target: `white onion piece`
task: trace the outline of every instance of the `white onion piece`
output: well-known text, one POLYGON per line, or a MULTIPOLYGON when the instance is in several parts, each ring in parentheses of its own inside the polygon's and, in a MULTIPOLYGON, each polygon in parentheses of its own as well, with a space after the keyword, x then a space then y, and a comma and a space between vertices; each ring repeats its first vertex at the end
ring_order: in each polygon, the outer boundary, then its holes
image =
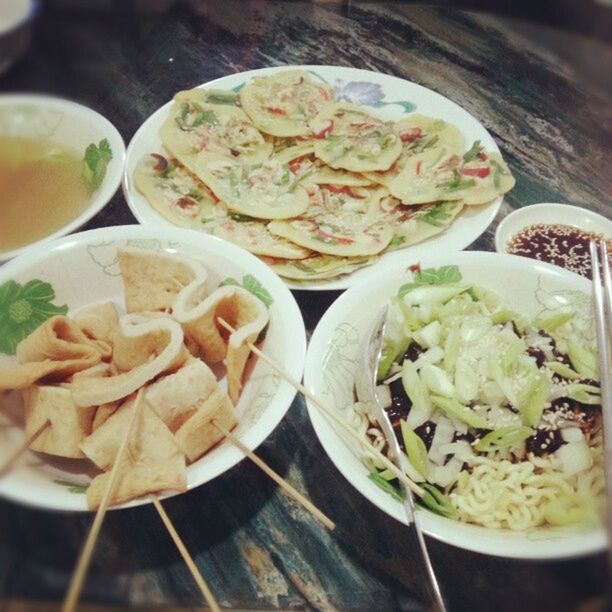
POLYGON ((571 442, 560 447, 554 454, 560 464, 561 470, 566 476, 570 476, 589 468, 592 466, 593 460, 588 445, 584 439, 576 442, 571 442))
POLYGON ((447 373, 439 367, 431 364, 425 364, 419 373, 422 381, 431 391, 439 395, 451 398, 454 396, 455 388, 447 373))
POLYGON ((390 389, 388 385, 384 384, 376 386, 376 395, 381 406, 385 408, 392 405, 392 397, 390 389))
POLYGON ((440 466, 444 464, 447 455, 441 451, 441 447, 446 446, 452 441, 456 430, 448 418, 443 417, 438 420, 428 455, 429 459, 434 463, 440 466))
POLYGON ((564 441, 569 443, 578 442, 584 439, 584 436, 579 426, 574 426, 561 429, 561 435, 564 441))
POLYGON ((427 364, 436 364, 444 358, 444 352, 442 348, 438 346, 429 349, 420 355, 414 362, 415 367, 418 371, 422 367, 427 364))
POLYGON ((431 348, 438 345, 440 342, 441 325, 439 321, 435 320, 419 330, 413 333, 413 337, 420 346, 427 348, 431 348))
POLYGON ((451 458, 447 464, 443 466, 437 466, 434 464, 430 463, 428 474, 428 481, 431 483, 436 484, 442 487, 446 487, 456 480, 463 466, 463 462, 455 458, 451 458))
POLYGON ((474 367, 467 362, 467 360, 459 356, 456 363, 454 381, 455 381, 456 397, 459 402, 467 404, 477 397, 479 389, 479 377, 474 367))
POLYGON ((413 430, 422 425, 430 419, 431 413, 431 408, 425 405, 421 407, 417 407, 413 404, 406 419, 407 426, 413 430))
POLYGON ((463 462, 467 461, 475 454, 470 444, 465 440, 460 440, 458 441, 449 443, 440 446, 440 452, 446 455, 454 455, 454 457, 463 462))

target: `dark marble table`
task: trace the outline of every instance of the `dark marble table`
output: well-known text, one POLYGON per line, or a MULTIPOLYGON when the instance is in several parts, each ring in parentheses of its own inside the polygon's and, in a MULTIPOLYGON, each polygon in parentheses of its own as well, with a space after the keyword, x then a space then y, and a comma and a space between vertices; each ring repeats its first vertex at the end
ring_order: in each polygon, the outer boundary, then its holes
MULTIPOLYGON (((469 248, 492 250, 495 223, 512 209, 540 201, 568 202, 610 215, 611 180, 609 167, 612 117, 610 94, 612 49, 598 42, 506 18, 398 3, 210 2, 156 2, 165 12, 136 13, 135 8, 148 3, 98 2, 85 11, 75 1, 51 3, 42 13, 28 56, 0 81, 0 91, 43 91, 75 99, 107 115, 128 142, 142 121, 175 92, 235 71, 291 63, 332 64, 370 69, 409 79, 449 97, 477 117, 494 136, 517 179, 493 226, 469 248)), ((247 460, 216 480, 164 504, 222 606, 245 609, 290 608, 408 610, 427 608, 426 580, 410 532, 371 505, 344 480, 325 455, 308 420, 303 400, 297 397, 283 422, 260 449, 261 455, 340 525, 331 535, 271 483, 247 460)), ((431 554, 452 610, 588 610, 605 591, 605 559, 603 555, 552 563, 521 562, 473 554, 430 540, 431 554)), ((84 602, 144 607, 201 605, 201 596, 152 508, 147 507, 108 514, 83 594, 84 602)), ((0 609, 19 609, 15 601, 59 601, 92 517, 41 512, 0 501, 0 609)), ((296 293, 310 331, 337 293, 296 293)), ((119 192, 107 208, 89 223, 89 228, 135 222, 119 192)))

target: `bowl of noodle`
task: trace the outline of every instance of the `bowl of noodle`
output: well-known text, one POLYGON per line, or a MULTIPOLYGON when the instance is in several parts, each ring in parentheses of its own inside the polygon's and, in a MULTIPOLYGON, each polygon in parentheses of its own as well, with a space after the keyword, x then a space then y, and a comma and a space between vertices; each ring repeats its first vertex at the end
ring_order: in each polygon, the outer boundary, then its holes
MULTIPOLYGON (((462 252, 392 265, 344 293, 323 316, 312 337, 307 354, 304 381, 309 390, 335 410, 383 453, 387 442, 366 404, 357 401, 354 387, 364 343, 376 314, 387 304, 389 311, 378 372, 377 396, 389 416, 403 451, 404 470, 428 492, 416 509, 425 534, 452 545, 485 554, 524 559, 555 559, 590 554, 606 548, 606 538, 603 526, 604 488, 601 412, 590 284, 586 279, 550 265, 515 256, 478 252, 462 252)), ((319 440, 335 465, 356 489, 382 511, 406 524, 402 493, 393 477, 325 419, 311 404, 308 411, 319 440)))

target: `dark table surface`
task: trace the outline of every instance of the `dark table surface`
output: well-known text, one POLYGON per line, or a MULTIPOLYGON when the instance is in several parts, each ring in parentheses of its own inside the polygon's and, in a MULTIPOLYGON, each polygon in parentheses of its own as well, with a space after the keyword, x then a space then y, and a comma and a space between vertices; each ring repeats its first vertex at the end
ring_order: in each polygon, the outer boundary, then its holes
MULTIPOLYGON (((611 180, 609 167, 612 118, 610 95, 612 49, 602 43, 508 18, 397 3, 303 2, 156 2, 165 12, 138 13, 135 9, 147 3, 100 2, 85 12, 74 0, 47 5, 38 22, 32 46, 24 59, 0 80, 0 91, 37 91, 75 99, 107 115, 128 142, 142 121, 176 92, 233 72, 273 65, 294 64, 330 64, 371 69, 411 80, 445 95, 472 113, 493 134, 518 181, 494 223, 470 248, 492 251, 494 227, 511 209, 537 202, 567 202, 610 215, 611 180)), ((260 448, 261 456, 309 497, 340 526, 338 533, 329 533, 271 483, 253 464, 244 461, 222 477, 164 504, 222 606, 245 609, 291 608, 409 610, 427 607, 426 579, 410 532, 366 501, 342 478, 323 451, 308 420, 303 399, 297 397, 283 422, 260 448)), ((605 555, 548 563, 526 562, 483 556, 429 540, 433 561, 452 610, 587 610, 605 592, 605 555)), ((151 506, 108 514, 81 599, 86 602, 141 606, 196 606, 202 598, 151 506)), ((15 600, 60 601, 92 517, 36 511, 0 500, 0 609, 13 609, 15 600)), ((310 332, 338 292, 296 293, 310 332)), ((135 222, 120 192, 89 224, 88 228, 135 222)))

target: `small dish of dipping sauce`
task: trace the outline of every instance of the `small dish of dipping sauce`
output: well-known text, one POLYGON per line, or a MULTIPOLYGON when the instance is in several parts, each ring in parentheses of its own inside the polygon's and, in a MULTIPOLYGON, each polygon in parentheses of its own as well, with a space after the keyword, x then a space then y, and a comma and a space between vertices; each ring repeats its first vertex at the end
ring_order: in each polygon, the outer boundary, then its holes
POLYGON ((589 245, 592 239, 599 241, 604 239, 609 240, 612 236, 612 222, 602 216, 585 209, 563 204, 550 204, 546 203, 527 206, 517 210, 506 217, 497 228, 495 240, 497 252, 522 256, 553 264, 587 278, 591 278, 591 267, 589 245))

